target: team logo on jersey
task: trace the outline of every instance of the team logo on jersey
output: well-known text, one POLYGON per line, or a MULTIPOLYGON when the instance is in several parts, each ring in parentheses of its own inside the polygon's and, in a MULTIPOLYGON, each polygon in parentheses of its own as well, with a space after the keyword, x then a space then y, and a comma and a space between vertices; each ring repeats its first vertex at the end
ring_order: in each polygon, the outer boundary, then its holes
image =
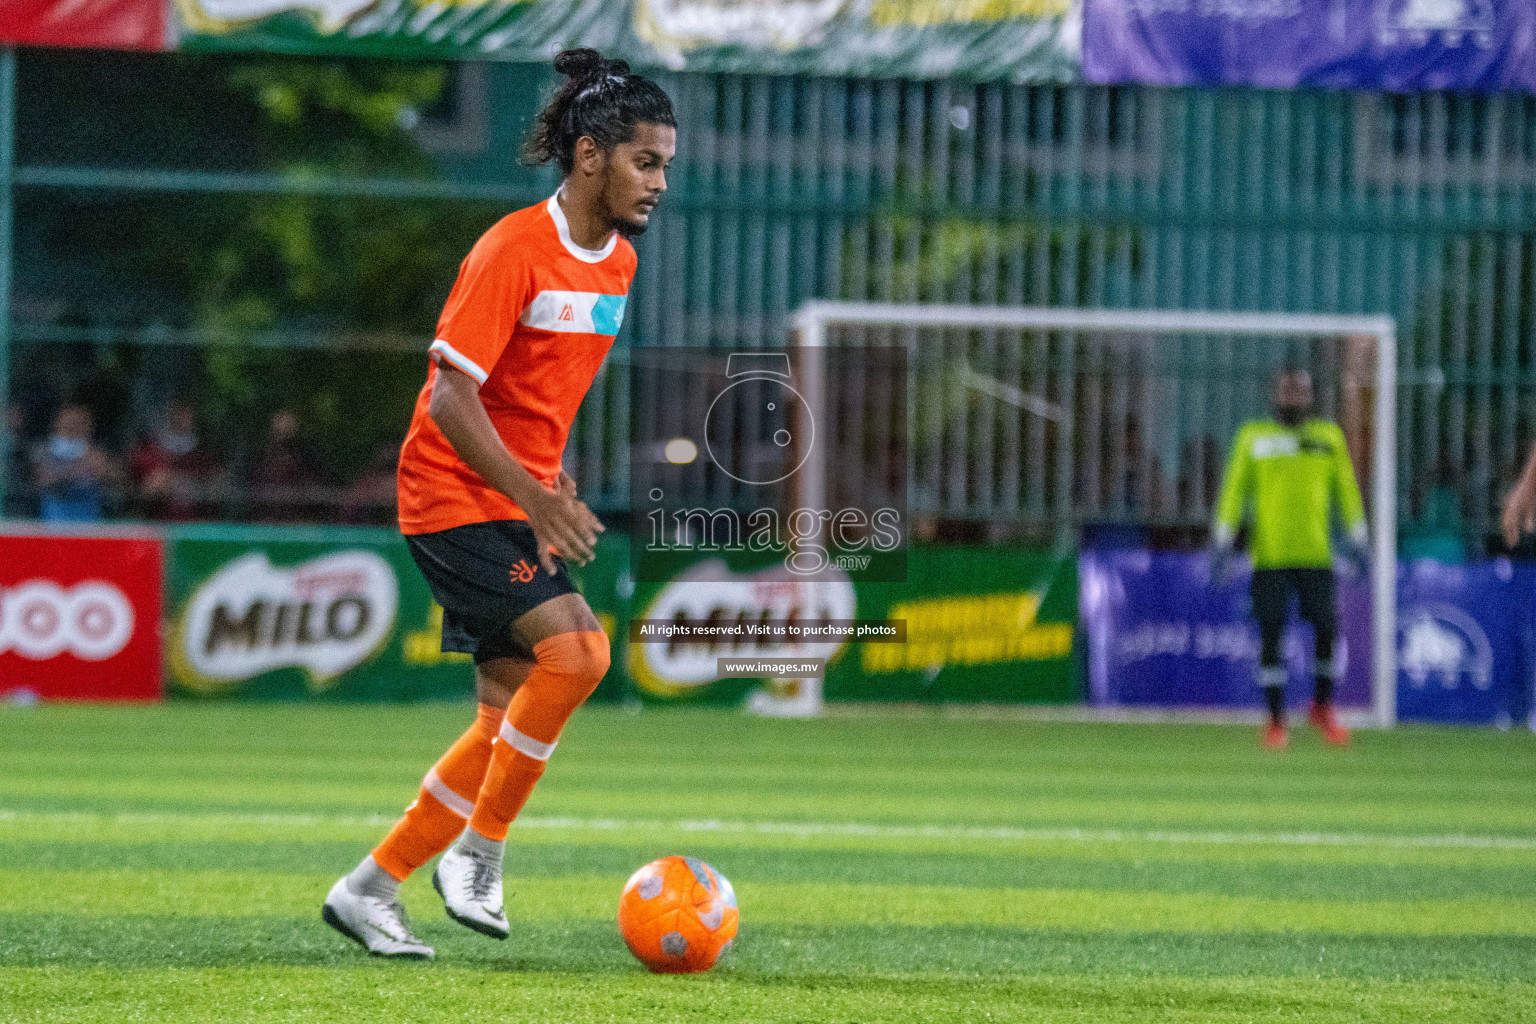
POLYGON ((1252 443, 1253 459, 1262 459, 1297 455, 1300 449, 1298 438, 1293 433, 1283 433, 1257 436, 1252 443))
POLYGON ((320 690, 376 652, 390 635, 399 603, 399 585, 391 565, 375 552, 357 549, 340 551, 293 566, 273 566, 265 552, 255 551, 230 561, 200 585, 185 604, 172 645, 172 664, 179 681, 192 690, 220 693, 247 679, 279 668, 296 667, 308 670, 312 689, 320 690))
POLYGON ((520 322, 528 327, 564 333, 586 333, 616 337, 621 326, 628 296, 585 292, 544 290, 538 293, 522 314, 520 322))

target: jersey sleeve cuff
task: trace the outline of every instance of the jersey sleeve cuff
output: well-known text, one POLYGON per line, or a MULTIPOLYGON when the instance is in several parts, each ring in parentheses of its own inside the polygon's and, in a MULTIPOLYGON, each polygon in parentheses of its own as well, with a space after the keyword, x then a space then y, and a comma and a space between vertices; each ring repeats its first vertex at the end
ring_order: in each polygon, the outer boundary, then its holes
POLYGON ((443 339, 436 339, 429 348, 429 354, 435 358, 445 360, 458 369, 466 373, 476 380, 478 384, 483 385, 488 377, 488 373, 472 360, 456 350, 453 346, 443 339))

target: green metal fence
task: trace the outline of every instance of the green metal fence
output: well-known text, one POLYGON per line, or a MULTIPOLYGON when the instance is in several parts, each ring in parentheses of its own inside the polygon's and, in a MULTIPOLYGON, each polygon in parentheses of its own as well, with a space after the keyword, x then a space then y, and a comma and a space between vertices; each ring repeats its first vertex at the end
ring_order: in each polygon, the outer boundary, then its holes
MULTIPOLYGON (((1485 531, 1501 486, 1536 433, 1532 362, 1536 333, 1536 101, 1531 98, 1238 91, 662 74, 680 115, 680 147, 666 206, 645 238, 622 347, 677 344, 747 347, 783 342, 789 313, 807 297, 902 301, 1392 314, 1399 321, 1399 515, 1416 516, 1418 494, 1440 481, 1462 494, 1465 532, 1485 531)), ((494 175, 448 167, 441 181, 390 181, 61 167, 0 167, 21 188, 352 194, 531 202, 548 193, 548 175, 504 163, 494 175)), ((572 442, 587 490, 600 505, 623 505, 626 395, 618 372, 595 388, 572 442)), ((532 109, 527 69, 491 66, 480 73, 491 109, 532 109)), ((484 145, 510 150, 518 118, 498 116, 484 145)), ((1219 374, 1194 347, 1180 353, 1181 374, 1219 374)), ((998 511, 978 504, 958 512, 986 519, 998 511)), ((1185 473, 1174 451, 1165 474, 1185 473)))
MULTIPOLYGON (((1532 346, 1536 263, 1532 236, 1536 157, 1536 103, 1531 98, 1276 92, 689 77, 673 84, 686 117, 677 187, 686 209, 660 229, 642 263, 634 342, 750 345, 782 337, 785 311, 812 296, 870 300, 1393 314, 1400 321, 1399 515, 1416 515, 1417 494, 1446 479, 1464 495, 1467 531, 1486 529, 1497 495, 1533 434, 1532 346)), ((1223 371, 1192 347, 1183 372, 1213 376, 1223 371)))

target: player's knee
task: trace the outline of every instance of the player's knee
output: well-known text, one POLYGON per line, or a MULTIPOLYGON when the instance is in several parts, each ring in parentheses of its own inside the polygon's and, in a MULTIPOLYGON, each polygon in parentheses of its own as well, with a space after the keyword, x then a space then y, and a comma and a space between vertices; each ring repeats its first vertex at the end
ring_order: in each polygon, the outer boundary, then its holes
POLYGON ((557 634, 542 641, 533 648, 539 665, 562 680, 575 704, 583 701, 594 691, 610 667, 609 641, 605 633, 594 631, 580 631, 557 634))

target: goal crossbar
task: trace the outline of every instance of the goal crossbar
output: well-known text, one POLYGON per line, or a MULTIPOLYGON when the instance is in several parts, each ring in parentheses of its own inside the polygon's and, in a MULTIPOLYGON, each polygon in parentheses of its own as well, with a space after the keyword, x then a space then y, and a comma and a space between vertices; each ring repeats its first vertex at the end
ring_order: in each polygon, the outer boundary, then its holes
MULTIPOLYGON (((820 408, 826 397, 817 351, 828 346, 828 326, 857 326, 894 328, 1027 329, 1111 333, 1149 333, 1300 337, 1304 338, 1366 336, 1376 340, 1371 481, 1372 507, 1372 724, 1388 728, 1396 723, 1396 322, 1391 316, 1159 310, 1130 310, 872 303, 813 300, 802 305, 793 316, 795 345, 807 349, 803 375, 807 410, 820 408)), ((826 497, 826 466, 820 458, 807 459, 801 484, 803 499, 812 507, 821 507, 826 497)))

